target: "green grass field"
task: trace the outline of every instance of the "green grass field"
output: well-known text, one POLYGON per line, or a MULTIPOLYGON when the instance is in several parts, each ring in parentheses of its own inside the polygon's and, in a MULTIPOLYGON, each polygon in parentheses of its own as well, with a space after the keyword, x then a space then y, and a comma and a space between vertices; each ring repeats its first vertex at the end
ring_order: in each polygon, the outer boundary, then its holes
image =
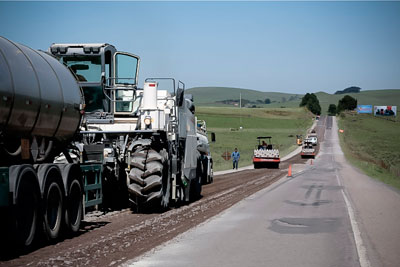
POLYGON ((363 170, 366 174, 392 186, 400 189, 400 121, 391 121, 381 118, 377 118, 371 115, 363 114, 358 115, 346 113, 344 116, 340 116, 339 120, 339 127, 345 131, 339 135, 342 147, 347 159, 353 164, 363 170))
POLYGON ((237 88, 219 87, 197 87, 186 90, 186 92, 193 95, 196 106, 211 106, 228 107, 233 105, 228 105, 216 102, 230 99, 237 100, 240 98, 240 94, 242 94, 242 99, 246 99, 250 101, 255 101, 260 100, 264 101, 267 97, 273 102, 270 104, 257 104, 258 107, 275 108, 280 108, 281 106, 288 107, 298 107, 300 102, 303 95, 299 94, 291 94, 275 92, 264 92, 253 90, 237 88))
POLYGON ((247 166, 252 164, 252 160, 253 150, 257 144, 256 136, 272 136, 272 143, 278 146, 282 157, 296 148, 296 134, 305 134, 306 130, 311 126, 313 116, 303 108, 284 108, 274 109, 258 108, 260 109, 209 107, 196 107, 196 116, 202 120, 206 120, 210 139, 210 132, 216 132, 216 142, 211 144, 211 151, 213 158, 215 171, 228 169, 232 168, 232 162, 223 160, 222 154, 225 152, 231 153, 236 146, 241 154, 241 159, 239 163, 239 167, 247 166), (240 130, 240 126, 244 127, 240 130))

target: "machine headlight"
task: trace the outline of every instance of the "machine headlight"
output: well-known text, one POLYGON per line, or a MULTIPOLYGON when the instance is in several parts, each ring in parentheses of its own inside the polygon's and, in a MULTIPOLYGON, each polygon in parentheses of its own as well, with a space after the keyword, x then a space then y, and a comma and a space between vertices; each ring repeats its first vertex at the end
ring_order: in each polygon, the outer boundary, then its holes
POLYGON ((150 116, 146 116, 144 120, 145 125, 149 126, 151 123, 151 117, 150 116))

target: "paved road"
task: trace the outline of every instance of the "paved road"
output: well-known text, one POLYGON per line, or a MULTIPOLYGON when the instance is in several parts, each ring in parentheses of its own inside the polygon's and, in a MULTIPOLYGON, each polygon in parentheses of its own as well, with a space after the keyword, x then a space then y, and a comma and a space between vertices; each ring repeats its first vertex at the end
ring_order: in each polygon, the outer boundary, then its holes
POLYGON ((231 208, 147 254, 128 263, 133 266, 363 266, 398 266, 400 262, 400 238, 399 234, 400 216, 400 193, 360 173, 346 163, 338 142, 336 122, 329 118, 319 123, 319 127, 326 127, 325 140, 321 144, 319 156, 306 170, 292 178, 286 178, 240 202, 231 208))

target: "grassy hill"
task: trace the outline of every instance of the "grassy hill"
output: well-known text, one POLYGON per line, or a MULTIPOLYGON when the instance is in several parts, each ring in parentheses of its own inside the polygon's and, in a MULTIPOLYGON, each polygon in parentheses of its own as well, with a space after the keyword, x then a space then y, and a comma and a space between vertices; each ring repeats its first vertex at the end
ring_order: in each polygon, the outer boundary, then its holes
MULTIPOLYGON (((400 89, 388 89, 386 90, 378 90, 362 91, 359 93, 346 94, 351 96, 356 99, 359 105, 394 105, 400 107, 400 89)), ((316 94, 319 100, 322 110, 323 114, 326 114, 329 104, 333 104, 337 105, 339 100, 345 96, 345 94, 335 95, 328 94, 324 92, 318 92, 316 94)))
MULTIPOLYGON (((232 107, 233 103, 225 104, 219 102, 225 100, 238 100, 241 94, 243 99, 255 102, 258 100, 263 101, 267 98, 271 99, 272 104, 253 103, 258 107, 275 108, 279 108, 283 107, 288 108, 298 107, 299 104, 303 95, 299 94, 291 94, 275 92, 264 92, 253 90, 239 88, 217 87, 197 87, 186 90, 186 92, 193 95, 195 103, 198 106, 232 107)), ((376 90, 362 91, 358 93, 347 94, 358 100, 358 104, 369 105, 395 105, 400 107, 400 89, 387 89, 385 90, 376 90)), ((344 97, 344 94, 336 95, 323 92, 316 93, 322 109, 322 114, 326 114, 329 104, 333 104, 337 105, 339 100, 344 97)))
POLYGON ((196 87, 187 90, 186 93, 193 95, 194 99, 196 105, 201 106, 218 106, 225 107, 233 105, 222 104, 224 103, 218 103, 218 101, 231 100, 238 100, 240 97, 240 93, 242 96, 242 100, 256 101, 259 100, 263 101, 268 97, 272 103, 267 105, 259 103, 255 104, 259 107, 279 107, 283 106, 288 107, 297 107, 300 102, 303 95, 299 94, 291 94, 275 92, 263 92, 254 90, 238 88, 220 87, 196 87))

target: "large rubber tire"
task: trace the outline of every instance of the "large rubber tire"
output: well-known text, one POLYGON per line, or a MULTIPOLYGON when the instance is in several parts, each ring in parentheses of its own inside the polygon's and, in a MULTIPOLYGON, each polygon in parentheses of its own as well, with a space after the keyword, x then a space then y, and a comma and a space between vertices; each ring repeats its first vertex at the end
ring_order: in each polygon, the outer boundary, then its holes
POLYGON ((141 210, 143 205, 152 205, 149 207, 158 208, 165 208, 169 206, 170 190, 170 179, 168 173, 168 154, 164 149, 158 152, 152 148, 147 146, 137 146, 131 156, 131 169, 129 175, 129 180, 128 189, 130 201, 133 203, 137 211, 141 210))
POLYGON ((200 159, 200 155, 197 160, 196 177, 195 179, 191 180, 190 185, 190 200, 191 202, 197 200, 201 198, 202 186, 202 181, 203 167, 201 157, 200 159))
POLYGON ((45 236, 48 240, 54 240, 59 236, 63 220, 64 206, 64 196, 61 177, 60 171, 57 167, 51 166, 41 173, 39 170, 39 176, 44 175, 43 180, 44 178, 45 184, 43 194, 43 228, 45 236))
POLYGON ((209 184, 210 183, 209 178, 210 178, 208 174, 208 160, 207 156, 203 155, 200 156, 201 166, 202 164, 201 171, 201 181, 203 185, 209 184))
POLYGON ((208 184, 214 183, 213 182, 214 175, 213 172, 213 161, 210 161, 210 175, 206 175, 208 176, 208 184))
POLYGON ((38 188, 36 175, 31 168, 25 168, 21 171, 18 185, 16 189, 16 204, 14 207, 15 225, 14 230, 15 228, 16 239, 15 241, 17 246, 22 247, 30 247, 36 235, 37 227, 40 215, 39 210, 39 204, 40 194, 38 188))
POLYGON ((65 212, 65 222, 68 230, 74 233, 78 232, 81 222, 83 215, 83 201, 82 197, 83 193, 83 190, 80 183, 77 179, 72 179, 68 186, 67 190, 67 194, 68 194, 65 212))

